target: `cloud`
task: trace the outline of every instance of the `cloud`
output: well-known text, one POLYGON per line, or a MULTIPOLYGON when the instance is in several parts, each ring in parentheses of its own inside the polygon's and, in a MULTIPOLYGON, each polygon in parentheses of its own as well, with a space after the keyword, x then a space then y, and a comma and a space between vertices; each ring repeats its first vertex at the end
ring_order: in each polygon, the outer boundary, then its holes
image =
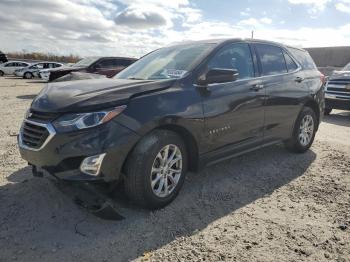
POLYGON ((267 24, 271 24, 273 20, 267 17, 264 17, 259 19, 254 18, 250 18, 248 19, 242 20, 239 22, 238 23, 239 26, 245 26, 260 27, 267 24))
POLYGON ((318 13, 323 11, 328 3, 332 2, 332 0, 289 0, 287 1, 291 4, 298 5, 305 5, 310 7, 308 10, 309 13, 314 15, 318 13))
MULTIPOLYGON (((315 46, 346 45, 350 44, 350 21, 341 26, 321 28, 304 27, 296 29, 275 29, 281 27, 282 20, 275 16, 271 19, 266 13, 259 17, 251 17, 251 9, 241 9, 249 15, 243 17, 241 21, 234 23, 234 20, 223 21, 219 15, 217 19, 206 17, 204 12, 188 0, 174 0, 170 1, 158 0, 64 0, 57 1, 37 0, 31 0, 29 6, 27 0, 0 0, 0 7, 0 50, 5 51, 18 51, 24 49, 31 51, 48 52, 60 54, 77 54, 83 56, 93 56, 97 55, 108 56, 128 56, 139 57, 157 48, 176 42, 214 38, 250 37, 252 28, 254 29, 256 38, 279 41, 287 44, 308 47, 315 46)), ((328 0, 309 1, 289 0, 295 4, 304 4, 309 8, 317 8, 321 10, 327 6, 328 0)), ((350 0, 333 0, 336 7, 336 3, 348 4, 350 0)), ((238 18, 241 11, 237 10, 238 18)))
POLYGON ((167 19, 165 15, 163 14, 162 10, 157 10, 157 8, 147 7, 142 6, 140 7, 132 6, 127 8, 117 15, 114 20, 117 25, 122 25, 137 29, 154 28, 165 26, 172 26, 171 20, 167 19))
POLYGON ((336 8, 336 9, 342 12, 350 13, 350 0, 341 0, 338 4, 337 2, 335 6, 336 8))

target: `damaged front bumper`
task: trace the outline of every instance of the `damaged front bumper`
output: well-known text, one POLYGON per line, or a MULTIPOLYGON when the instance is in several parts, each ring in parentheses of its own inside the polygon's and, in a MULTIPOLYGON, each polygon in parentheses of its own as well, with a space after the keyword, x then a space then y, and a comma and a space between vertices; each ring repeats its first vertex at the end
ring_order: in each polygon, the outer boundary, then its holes
POLYGON ((23 125, 18 139, 20 155, 30 164, 36 168, 32 170, 43 169, 54 176, 59 179, 73 181, 103 181, 107 182, 119 180, 123 164, 127 155, 139 138, 139 135, 115 121, 111 121, 103 125, 93 128, 70 133, 57 133, 49 127, 43 127, 49 129, 49 134, 41 147, 37 148, 32 148, 23 142, 23 125), (82 163, 88 158, 103 155, 104 155, 97 172, 94 176, 86 171, 82 172, 82 163))

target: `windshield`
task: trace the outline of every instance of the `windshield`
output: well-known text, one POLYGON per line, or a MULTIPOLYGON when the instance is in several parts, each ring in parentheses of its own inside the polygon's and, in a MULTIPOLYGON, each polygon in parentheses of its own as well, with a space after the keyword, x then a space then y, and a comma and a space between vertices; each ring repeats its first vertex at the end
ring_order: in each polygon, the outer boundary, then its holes
POLYGON ((79 61, 73 65, 71 66, 76 67, 85 67, 89 66, 93 63, 99 58, 95 57, 87 57, 89 58, 85 58, 79 61))
POLYGON ((343 71, 350 71, 350 63, 346 65, 342 70, 343 71))
POLYGON ((145 56, 115 76, 116 78, 123 79, 153 80, 158 79, 175 79, 183 77, 188 72, 192 70, 194 65, 208 52, 214 47, 214 44, 196 44, 191 44, 168 47, 157 50, 145 56))

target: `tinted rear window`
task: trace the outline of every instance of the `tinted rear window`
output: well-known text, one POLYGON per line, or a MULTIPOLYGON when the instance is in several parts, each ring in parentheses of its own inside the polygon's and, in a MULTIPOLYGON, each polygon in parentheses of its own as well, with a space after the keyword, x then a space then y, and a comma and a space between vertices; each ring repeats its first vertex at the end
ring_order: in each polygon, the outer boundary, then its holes
POLYGON ((304 69, 315 69, 317 68, 313 60, 308 52, 303 50, 292 48, 288 48, 288 49, 295 58, 301 65, 304 69))
POLYGON ((284 56, 282 49, 276 46, 269 45, 265 44, 256 44, 255 46, 259 56, 262 68, 262 75, 273 75, 278 74, 287 73, 287 69, 284 56))

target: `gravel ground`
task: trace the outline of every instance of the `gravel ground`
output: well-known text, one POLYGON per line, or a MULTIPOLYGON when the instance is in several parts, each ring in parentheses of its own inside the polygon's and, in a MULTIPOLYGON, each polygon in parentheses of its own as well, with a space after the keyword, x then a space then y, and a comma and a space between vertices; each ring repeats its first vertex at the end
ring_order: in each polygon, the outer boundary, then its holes
POLYGON ((295 261, 350 261, 350 113, 339 111, 324 119, 311 150, 301 155, 289 153, 281 146, 273 146, 210 167, 196 173, 189 173, 183 189, 177 199, 170 206, 155 212, 146 211, 128 204, 126 200, 115 198, 122 204, 122 212, 127 218, 121 221, 107 221, 96 217, 75 205, 70 197, 62 193, 52 181, 46 178, 33 178, 29 169, 19 155, 16 142, 16 136, 25 111, 31 100, 45 84, 39 82, 6 77, 0 79, 0 113, 2 117, 0 128, 0 261, 126 261, 130 260, 145 261, 295 261))

